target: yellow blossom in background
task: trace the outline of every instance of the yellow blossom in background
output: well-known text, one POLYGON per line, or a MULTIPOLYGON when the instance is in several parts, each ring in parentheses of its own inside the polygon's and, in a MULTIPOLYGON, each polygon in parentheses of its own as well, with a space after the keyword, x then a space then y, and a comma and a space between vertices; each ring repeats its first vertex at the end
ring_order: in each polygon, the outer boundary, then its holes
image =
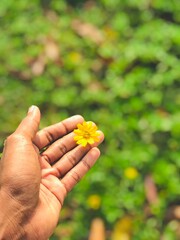
POLYGON ((78 64, 80 64, 82 61, 82 57, 80 53, 76 52, 70 52, 69 57, 68 55, 68 59, 69 59, 71 63, 78 64))
POLYGON ((139 174, 137 170, 135 168, 131 167, 127 168, 126 168, 124 172, 124 175, 129 179, 133 179, 137 178, 138 174, 139 174))
POLYGON ((124 216, 122 219, 118 220, 114 227, 111 238, 113 240, 129 240, 131 239, 132 225, 132 221, 131 217, 127 216, 124 216))
POLYGON ((116 40, 118 37, 118 32, 107 26, 104 28, 105 36, 106 34, 106 39, 108 39, 110 41, 116 40))
POLYGON ((99 208, 101 204, 101 199, 99 195, 93 194, 94 195, 90 195, 87 200, 87 203, 89 207, 96 210, 99 209, 99 208))
POLYGON ((99 140, 100 133, 97 130, 97 126, 91 122, 83 122, 82 124, 78 124, 76 129, 74 131, 75 134, 74 139, 78 145, 79 144, 80 144, 85 147, 88 144, 94 144, 95 142, 99 142, 100 138, 99 140))

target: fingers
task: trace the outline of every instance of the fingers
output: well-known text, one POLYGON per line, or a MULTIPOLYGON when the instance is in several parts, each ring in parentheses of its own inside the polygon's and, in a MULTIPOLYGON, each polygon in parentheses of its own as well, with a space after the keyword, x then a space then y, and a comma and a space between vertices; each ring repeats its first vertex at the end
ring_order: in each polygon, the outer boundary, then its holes
POLYGON ((95 147, 90 149, 88 153, 83 157, 81 161, 62 178, 61 181, 53 174, 55 169, 51 169, 51 174, 49 174, 48 169, 45 169, 44 176, 42 179, 42 183, 54 194, 59 201, 62 207, 64 199, 67 194, 81 179, 89 170, 95 163, 99 157, 100 156, 100 152, 98 148, 95 147))
POLYGON ((64 176, 64 177, 61 181, 65 188, 67 192, 71 191, 72 189, 82 178, 92 167, 95 163, 99 157, 100 156, 100 152, 98 148, 95 147, 91 149, 90 150, 82 159, 74 168, 69 171, 67 175, 64 176))
POLYGON ((40 168, 38 159, 39 155, 35 147, 32 143, 33 139, 36 134, 38 130, 40 119, 40 112, 38 107, 32 106, 29 110, 27 115, 21 122, 14 133, 9 136, 5 142, 5 146, 3 151, 3 155, 2 159, 3 163, 2 171, 2 175, 3 175, 6 182, 8 178, 12 184, 13 179, 18 179, 25 176, 29 176, 29 177, 33 175, 32 179, 37 182, 40 181, 40 168))
MULTIPOLYGON (((59 139, 56 141, 51 145, 43 152, 41 154, 42 158, 48 162, 48 163, 52 165, 53 163, 57 161, 66 154, 72 149, 76 147, 77 146, 75 140, 73 139, 74 135, 74 133, 72 132, 59 139)), ((80 148, 82 152, 86 152, 89 150, 89 146, 87 144, 87 147, 83 147, 81 146, 80 148)), ((101 135, 99 143, 102 142, 103 137, 101 132, 101 135)), ((69 155, 76 155, 76 153, 73 153, 69 155)), ((71 157, 71 156, 69 157, 70 159, 71 157)), ((62 158, 61 161, 62 163, 62 158)), ((95 146, 94 144, 93 146, 95 146)), ((68 155, 66 156, 68 157, 68 155)), ((96 145, 97 147, 97 144, 96 145)))
POLYGON ((40 111, 38 107, 36 106, 31 106, 29 109, 27 116, 22 120, 15 132, 16 135, 16 133, 22 135, 23 135, 28 138, 33 139, 37 132, 39 127, 40 121, 40 111))
POLYGON ((78 123, 82 123, 84 121, 83 117, 79 115, 74 115, 76 116, 73 116, 64 120, 63 121, 45 128, 39 131, 36 135, 35 140, 35 144, 41 149, 47 146, 55 141, 61 137, 69 133, 75 129, 78 123))
POLYGON ((16 168, 20 168, 24 162, 24 161, 29 162, 27 163, 32 162, 32 164, 36 163, 37 159, 36 158, 37 153, 35 147, 32 143, 33 139, 36 134, 37 133, 40 121, 40 111, 38 107, 34 106, 32 106, 29 110, 27 115, 21 122, 14 133, 12 134, 6 139, 4 148, 3 153, 3 158, 2 158, 6 164, 10 167, 15 165, 14 170, 14 172, 16 168), (36 159, 35 161, 33 160, 36 159))
POLYGON ((103 133, 100 131, 99 130, 100 134, 100 140, 97 144, 97 142, 91 146, 92 145, 88 145, 85 147, 83 147, 80 145, 77 146, 70 151, 65 154, 62 158, 53 165, 53 168, 57 170, 56 173, 58 178, 61 178, 77 164, 91 149, 91 148, 96 147, 103 141, 104 137, 103 133))
POLYGON ((41 154, 42 158, 48 162, 48 163, 52 165, 54 162, 58 161, 61 157, 72 149, 76 146, 76 144, 73 138, 74 134, 72 132, 67 135, 66 135, 60 139, 56 141, 51 145, 41 154))
POLYGON ((87 146, 86 148, 79 146, 78 146, 72 150, 72 151, 68 153, 59 161, 53 165, 53 168, 57 170, 56 173, 58 178, 61 178, 70 170, 85 156, 90 149, 90 146, 87 146))

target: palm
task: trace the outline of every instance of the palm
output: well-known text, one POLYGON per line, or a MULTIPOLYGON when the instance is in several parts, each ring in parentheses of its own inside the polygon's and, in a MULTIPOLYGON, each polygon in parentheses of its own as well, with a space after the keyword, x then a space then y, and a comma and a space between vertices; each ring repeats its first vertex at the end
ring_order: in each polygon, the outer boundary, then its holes
MULTIPOLYGON (((29 239, 33 239, 32 237, 33 235, 35 240, 36 239, 47 240, 49 236, 53 233, 53 231, 57 224, 59 218, 59 214, 61 209, 61 205, 60 203, 54 194, 42 183, 40 185, 39 202, 37 207, 34 212, 33 216, 29 219, 28 225, 31 226, 31 229, 28 229, 29 235, 29 239)), ((50 181, 50 183, 53 187, 53 183, 52 181, 52 185, 50 181)))
POLYGON ((13 206, 13 210, 18 215, 18 219, 12 220, 19 222, 24 221, 19 231, 26 234, 26 239, 38 240, 47 240, 52 233, 58 221, 60 211, 62 207, 65 196, 86 173, 91 168, 98 158, 100 153, 96 147, 104 139, 101 133, 100 142, 91 147, 87 147, 77 146, 73 138, 74 135, 72 131, 76 128, 77 124, 83 121, 82 116, 75 116, 37 132, 40 120, 40 114, 37 108, 36 111, 29 114, 20 124, 14 134, 11 135, 6 142, 5 150, 3 154, 1 174, 1 184, 6 183, 6 192, 13 188, 11 192, 13 204, 8 204, 13 206), (8 188, 7 181, 10 186, 8 188))
MULTIPOLYGON (((51 235, 56 225, 59 218, 59 214, 65 197, 66 195, 88 169, 84 169, 86 165, 82 164, 76 165, 88 151, 90 147, 84 148, 76 145, 73 139, 73 133, 71 132, 74 128, 77 123, 75 122, 71 125, 65 122, 64 124, 60 123, 44 129, 38 132, 35 137, 34 142, 32 145, 31 153, 28 158, 34 157, 37 164, 36 168, 38 173, 39 168, 40 182, 39 195, 34 196, 40 198, 35 202, 39 202, 34 210, 35 213, 29 220, 32 230, 31 236, 38 234, 37 239, 47 239, 48 236, 51 235), (43 152, 44 147, 46 149, 43 152), (39 157, 39 152, 41 153, 39 157)), ((29 165, 27 170, 30 171, 29 165)), ((31 183, 35 180, 31 179, 31 183)), ((39 187, 38 186, 34 184, 35 187, 39 187)), ((27 196, 28 199, 28 193, 27 196)))
MULTIPOLYGON (((28 225, 33 227, 30 229, 28 229, 29 235, 31 240, 33 235, 35 239, 47 240, 50 235, 52 234, 54 229, 57 224, 59 218, 59 214, 62 206, 56 195, 58 195, 56 188, 55 187, 55 192, 52 192, 54 187, 55 183, 59 182, 58 184, 60 185, 60 181, 57 177, 50 173, 49 174, 43 177, 42 177, 39 190, 39 198, 38 203, 36 208, 34 208, 34 213, 30 219, 29 218, 29 223, 28 225)), ((44 168, 42 171, 42 175, 44 170, 46 170, 49 172, 53 171, 51 166, 48 168, 44 168)), ((63 190, 60 194, 61 194, 61 198, 64 199, 65 195, 63 190)))

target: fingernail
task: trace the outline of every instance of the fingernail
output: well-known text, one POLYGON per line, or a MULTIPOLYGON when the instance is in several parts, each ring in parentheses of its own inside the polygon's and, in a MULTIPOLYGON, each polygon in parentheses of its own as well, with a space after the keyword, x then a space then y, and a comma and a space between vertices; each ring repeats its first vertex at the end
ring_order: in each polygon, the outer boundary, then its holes
POLYGON ((33 105, 28 109, 28 113, 32 113, 36 107, 37 106, 33 105))

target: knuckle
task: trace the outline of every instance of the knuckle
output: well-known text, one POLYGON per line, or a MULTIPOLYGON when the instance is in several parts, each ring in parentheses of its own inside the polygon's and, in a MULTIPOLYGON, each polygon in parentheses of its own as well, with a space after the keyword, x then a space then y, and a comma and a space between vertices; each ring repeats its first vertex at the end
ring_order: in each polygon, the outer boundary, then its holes
POLYGON ((61 143, 60 143, 58 147, 59 149, 61 154, 63 155, 67 152, 67 148, 65 144, 61 143))
POLYGON ((50 164, 51 164, 51 160, 49 156, 47 155, 49 154, 46 154, 42 153, 41 155, 44 159, 44 160, 50 164))
POLYGON ((50 141, 50 143, 55 141, 55 139, 52 133, 46 129, 44 129, 44 133, 48 141, 49 143, 50 141))
POLYGON ((75 171, 74 170, 71 174, 71 176, 76 183, 78 183, 80 181, 80 177, 78 173, 75 171))
POLYGON ((71 189, 66 183, 66 182, 61 181, 61 182, 63 186, 64 192, 64 196, 68 196, 67 195, 71 190, 71 189))
POLYGON ((27 142, 27 140, 23 134, 18 133, 14 132, 14 133, 8 136, 5 141, 5 144, 12 143, 19 143, 19 142, 23 143, 27 142))
POLYGON ((87 169, 88 170, 90 170, 91 166, 88 164, 86 160, 82 160, 82 162, 87 169))
POLYGON ((61 122, 61 125, 64 129, 64 133, 65 131, 64 135, 66 135, 69 131, 68 126, 66 124, 65 120, 61 122))
POLYGON ((77 161, 76 157, 74 155, 70 154, 66 156, 68 157, 67 158, 69 162, 72 166, 76 165, 77 161))

